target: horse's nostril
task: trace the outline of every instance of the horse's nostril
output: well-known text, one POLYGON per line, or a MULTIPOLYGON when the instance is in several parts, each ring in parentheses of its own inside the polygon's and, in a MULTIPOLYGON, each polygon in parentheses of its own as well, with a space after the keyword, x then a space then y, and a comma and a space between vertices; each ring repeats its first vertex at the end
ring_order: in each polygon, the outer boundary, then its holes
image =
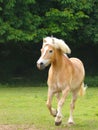
POLYGON ((43 62, 41 62, 40 65, 43 65, 43 62))

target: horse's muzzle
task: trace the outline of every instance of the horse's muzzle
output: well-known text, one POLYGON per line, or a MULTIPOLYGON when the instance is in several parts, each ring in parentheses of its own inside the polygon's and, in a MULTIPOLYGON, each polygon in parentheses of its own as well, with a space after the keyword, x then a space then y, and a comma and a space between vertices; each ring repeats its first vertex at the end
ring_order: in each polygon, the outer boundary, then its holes
POLYGON ((37 63, 38 70, 39 69, 41 70, 45 69, 46 66, 45 66, 43 62, 39 63, 37 63))

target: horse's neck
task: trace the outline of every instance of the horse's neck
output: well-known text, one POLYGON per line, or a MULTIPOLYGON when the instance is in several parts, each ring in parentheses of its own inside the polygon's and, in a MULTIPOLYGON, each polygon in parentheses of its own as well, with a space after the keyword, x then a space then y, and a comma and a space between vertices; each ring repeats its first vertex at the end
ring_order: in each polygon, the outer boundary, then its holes
POLYGON ((58 71, 62 69, 63 67, 64 65, 65 67, 65 58, 64 60, 65 56, 62 54, 57 53, 55 56, 54 60, 51 64, 52 69, 56 71, 58 71))
POLYGON ((67 55, 59 52, 60 51, 57 51, 54 57, 54 62, 52 62, 51 67, 53 70, 57 71, 61 71, 61 69, 65 69, 70 66, 72 66, 72 64, 67 55))

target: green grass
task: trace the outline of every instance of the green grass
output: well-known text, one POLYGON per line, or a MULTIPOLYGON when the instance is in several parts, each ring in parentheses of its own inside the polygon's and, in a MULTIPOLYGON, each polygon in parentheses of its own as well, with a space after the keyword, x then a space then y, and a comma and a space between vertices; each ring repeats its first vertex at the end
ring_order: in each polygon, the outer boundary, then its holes
MULTIPOLYGON (((54 118, 50 115, 48 110, 45 104, 46 104, 47 94, 47 87, 29 87, 31 86, 23 87, 24 86, 16 87, 5 86, 0 85, 0 124, 19 125, 25 125, 25 124, 29 125, 33 125, 40 130, 98 130, 98 88, 96 87, 93 88, 93 87, 87 89, 87 92, 85 96, 83 97, 79 97, 76 103, 76 107, 74 113, 74 119, 76 124, 75 125, 70 127, 66 125, 69 115, 69 104, 70 106, 71 95, 69 95, 63 107, 62 114, 63 112, 63 120, 62 125, 58 127, 54 125, 54 118)), ((56 107, 56 99, 54 98, 53 102, 53 106, 56 107)), ((20 129, 23 130, 25 129, 20 129)))

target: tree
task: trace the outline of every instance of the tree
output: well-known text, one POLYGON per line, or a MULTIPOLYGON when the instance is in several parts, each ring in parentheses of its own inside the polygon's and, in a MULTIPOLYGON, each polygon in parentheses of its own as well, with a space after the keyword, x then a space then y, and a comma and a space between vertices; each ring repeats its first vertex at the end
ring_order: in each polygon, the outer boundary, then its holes
POLYGON ((84 43, 90 43, 88 42, 97 43, 98 41, 98 11, 97 6, 98 8, 98 4, 97 0, 42 0, 24 0, 26 1, 18 0, 0 0, 0 43, 2 43, 12 41, 16 42, 20 41, 25 42, 31 41, 33 42, 37 42, 41 41, 42 38, 48 35, 53 35, 60 38, 64 39, 66 42, 66 40, 71 44, 76 46, 80 45, 84 43))
POLYGON ((45 14, 46 18, 46 24, 45 26, 49 33, 52 34, 59 36, 57 37, 61 37, 64 39, 65 39, 73 45, 76 46, 80 45, 84 43, 90 43, 88 42, 97 43, 98 41, 98 8, 97 10, 98 2, 95 0, 75 0, 53 0, 57 3, 57 7, 59 8, 52 8, 45 14))
POLYGON ((0 0, 0 73, 1 75, 0 80, 8 81, 13 77, 20 76, 25 77, 30 79, 29 76, 34 76, 34 82, 35 80, 35 76, 37 72, 35 67, 36 65, 36 61, 39 55, 39 50, 41 46, 41 44, 35 44, 41 42, 42 38, 46 36, 50 36, 52 35, 56 37, 60 38, 66 41, 67 45, 69 43, 73 53, 77 53, 78 54, 74 54, 79 57, 84 63, 86 67, 85 67, 88 72, 91 73, 95 70, 94 73, 98 73, 96 70, 98 65, 95 58, 96 57, 98 56, 98 43, 98 0, 0 0), (76 50, 77 46, 79 48, 76 50), (87 59, 86 56, 90 58, 87 59), (75 47, 74 49, 72 48, 75 47), (90 53, 93 52, 95 53, 90 53))
POLYGON ((22 42, 29 41, 30 41, 34 39, 36 35, 36 31, 41 21, 41 19, 38 15, 34 14, 30 11, 31 9, 30 10, 30 5, 33 4, 33 5, 35 4, 35 0, 24 0, 26 1, 18 0, 2 0, 0 1, 1 5, 0 10, 1 14, 0 21, 0 42, 18 41, 24 41, 22 42))

